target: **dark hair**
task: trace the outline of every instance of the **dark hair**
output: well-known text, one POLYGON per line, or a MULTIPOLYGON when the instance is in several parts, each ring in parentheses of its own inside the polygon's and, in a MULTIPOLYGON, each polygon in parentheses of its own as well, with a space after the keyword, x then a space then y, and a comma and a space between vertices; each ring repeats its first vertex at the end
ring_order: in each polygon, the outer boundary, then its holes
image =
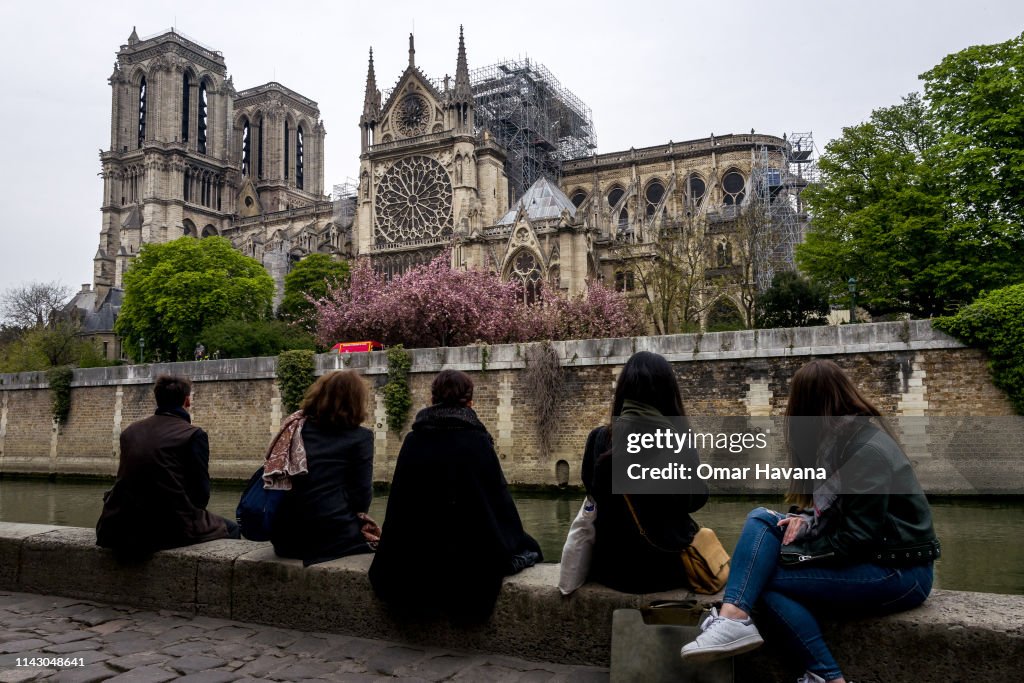
POLYGON ((451 406, 460 406, 465 407, 473 398, 473 382, 467 373, 455 370, 442 370, 434 379, 431 386, 431 400, 433 404, 441 404, 451 406))
POLYGON ((327 373, 318 378, 307 390, 301 403, 300 409, 305 416, 319 426, 338 429, 356 427, 366 419, 367 387, 360 375, 354 371, 346 370, 327 373))
POLYGON ((628 399, 648 404, 666 416, 686 416, 677 379, 669 362, 662 356, 652 352, 642 351, 636 353, 628 360, 618 378, 611 408, 611 419, 621 415, 624 402, 628 399))
POLYGON ((154 394, 158 408, 169 409, 183 407, 186 399, 192 393, 192 383, 188 378, 180 375, 162 374, 156 378, 154 385, 154 394))
MULTIPOLYGON (((791 465, 795 467, 814 466, 818 447, 823 433, 833 422, 832 418, 847 416, 858 416, 875 418, 875 422, 895 440, 895 436, 877 408, 861 393, 841 367, 831 360, 815 359, 803 365, 792 377, 787 406, 785 411, 787 447, 791 465), (791 430, 790 417, 820 417, 817 425, 802 424, 799 433, 799 439, 791 430)), ((786 501, 806 508, 812 504, 813 480, 793 480, 786 501)))

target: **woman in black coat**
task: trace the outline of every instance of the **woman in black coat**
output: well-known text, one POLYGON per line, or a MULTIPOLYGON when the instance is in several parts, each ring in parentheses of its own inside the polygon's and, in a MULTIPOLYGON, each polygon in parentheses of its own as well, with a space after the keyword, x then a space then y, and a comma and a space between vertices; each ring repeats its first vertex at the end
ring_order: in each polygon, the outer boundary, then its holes
MULTIPOLYGON (((612 426, 600 426, 591 432, 586 444, 582 467, 582 480, 588 494, 596 503, 595 540, 588 578, 620 591, 634 593, 655 592, 687 587, 687 578, 680 561, 680 554, 692 541, 698 527, 689 515, 704 506, 708 498, 707 488, 702 482, 680 483, 681 493, 665 494, 630 495, 629 499, 647 535, 645 539, 628 507, 624 496, 612 493, 613 464, 611 432, 618 418, 633 419, 642 424, 672 424, 678 431, 685 415, 677 380, 670 365, 662 356, 648 352, 638 352, 629 359, 618 378, 611 411, 612 426)), ((699 462, 698 453, 692 448, 679 452, 678 460, 695 472, 699 462)))
POLYGON ((352 370, 324 374, 306 392, 299 412, 288 419, 304 420, 299 428, 306 457, 306 473, 291 476, 291 489, 283 498, 271 528, 271 540, 278 556, 302 559, 306 566, 353 554, 372 552, 362 532, 365 521, 359 516, 367 513, 372 497, 373 433, 360 425, 366 416, 367 390, 363 379, 352 370))
POLYGON ((472 408, 473 383, 467 374, 456 371, 442 371, 432 384, 432 405, 419 412, 398 456, 380 542, 368 576, 377 595, 394 610, 428 618, 443 613, 459 621, 481 621, 491 614, 504 577, 542 560, 539 544, 524 531, 518 512, 509 492, 490 436, 472 408))

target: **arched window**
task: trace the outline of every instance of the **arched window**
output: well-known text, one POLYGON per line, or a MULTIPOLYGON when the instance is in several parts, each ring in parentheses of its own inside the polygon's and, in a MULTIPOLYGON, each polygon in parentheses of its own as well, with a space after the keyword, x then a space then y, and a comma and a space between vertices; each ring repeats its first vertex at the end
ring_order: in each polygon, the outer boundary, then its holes
POLYGON ((706 191, 706 185, 704 181, 700 176, 694 174, 690 176, 688 183, 688 199, 691 205, 696 205, 702 200, 706 191))
POLYGON ((576 208, 579 208, 585 200, 588 194, 582 189, 574 192, 571 197, 571 201, 576 208))
POLYGON ((257 167, 256 174, 258 178, 262 178, 264 174, 263 160, 264 158, 263 152, 264 142, 264 118, 260 114, 256 122, 257 130, 257 148, 256 153, 257 161, 256 165, 257 167))
POLYGON ((289 177, 290 145, 289 134, 290 133, 288 121, 284 121, 284 178, 288 179, 289 177))
POLYGON ((139 88, 138 109, 138 147, 142 148, 146 135, 147 96, 147 81, 145 76, 142 76, 139 88))
POLYGON ((726 297, 722 297, 713 304, 708 313, 707 324, 707 331, 712 332, 738 330, 746 328, 743 315, 738 308, 731 300, 726 297))
POLYGON ((198 114, 197 121, 198 125, 197 142, 197 151, 203 154, 207 154, 208 128, 208 120, 209 114, 207 85, 204 80, 200 85, 199 91, 198 114))
POLYGON ((663 199, 665 192, 663 184, 656 180, 649 183, 645 191, 646 209, 645 211, 648 218, 652 217, 663 199))
POLYGON ((531 304, 541 301, 542 275, 537 259, 534 254, 528 250, 522 249, 514 256, 510 273, 510 277, 522 285, 522 295, 524 303, 531 304))
POLYGON ((196 227, 192 221, 186 218, 183 222, 183 228, 184 236, 195 238, 199 237, 196 227))
POLYGON ((734 169, 729 171, 723 176, 722 183, 722 187, 724 195, 723 202, 726 205, 738 205, 742 203, 745 196, 745 179, 741 173, 734 169))
POLYGON ((191 80, 189 72, 185 71, 183 75, 182 84, 182 105, 181 128, 181 142, 187 142, 189 138, 190 110, 190 94, 191 80))
POLYGON ((217 229, 211 224, 207 224, 204 228, 202 232, 202 237, 204 238, 218 235, 217 229))
POLYGON ((608 197, 608 202, 609 208, 613 208, 617 205, 624 195, 625 191, 620 187, 616 186, 609 192, 608 197))
POLYGON ((251 131, 249 122, 247 119, 243 121, 242 131, 241 152, 242 174, 246 176, 250 175, 251 159, 251 131))
POLYGON ((296 161, 295 165, 296 171, 296 186, 299 190, 304 188, 304 133, 303 128, 300 124, 296 131, 296 161))

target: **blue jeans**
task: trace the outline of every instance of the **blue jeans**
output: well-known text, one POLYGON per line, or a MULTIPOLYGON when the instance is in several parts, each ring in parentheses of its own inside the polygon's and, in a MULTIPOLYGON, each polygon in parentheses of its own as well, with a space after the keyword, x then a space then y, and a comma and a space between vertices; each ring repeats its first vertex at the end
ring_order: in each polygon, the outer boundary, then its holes
POLYGON ((836 615, 851 612, 881 614, 901 611, 920 605, 930 593, 933 579, 933 563, 900 568, 865 563, 834 567, 782 567, 778 562, 784 529, 776 525, 785 515, 763 508, 756 508, 748 516, 732 558, 730 575, 724 594, 724 602, 732 604, 749 613, 756 607, 759 616, 767 616, 778 625, 792 649, 800 654, 806 669, 828 681, 843 676, 839 666, 825 643, 818 623, 810 608, 836 615))

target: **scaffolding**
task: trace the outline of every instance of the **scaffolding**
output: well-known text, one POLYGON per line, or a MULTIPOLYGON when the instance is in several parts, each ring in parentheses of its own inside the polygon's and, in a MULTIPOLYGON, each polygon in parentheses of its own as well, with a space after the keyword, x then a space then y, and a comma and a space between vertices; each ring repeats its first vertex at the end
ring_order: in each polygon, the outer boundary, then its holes
POLYGON ((757 221, 764 229, 760 231, 761 238, 757 240, 754 266, 758 289, 762 291, 770 286, 776 272, 796 269, 795 250, 805 237, 808 223, 808 217, 802 196, 803 190, 809 185, 818 182, 818 170, 813 137, 810 132, 789 134, 784 149, 762 146, 756 153, 751 175, 752 201, 758 214, 757 221))
POLYGON ((358 188, 358 183, 355 179, 347 177, 343 183, 333 185, 331 199, 333 203, 333 221, 341 229, 350 231, 353 225, 356 208, 358 188))
POLYGON ((597 150, 590 107, 563 86, 546 67, 528 59, 509 60, 470 71, 470 78, 475 104, 475 121, 478 132, 488 131, 507 151, 506 171, 514 199, 521 196, 539 177, 544 176, 557 183, 560 178, 562 161, 586 156, 597 150))

